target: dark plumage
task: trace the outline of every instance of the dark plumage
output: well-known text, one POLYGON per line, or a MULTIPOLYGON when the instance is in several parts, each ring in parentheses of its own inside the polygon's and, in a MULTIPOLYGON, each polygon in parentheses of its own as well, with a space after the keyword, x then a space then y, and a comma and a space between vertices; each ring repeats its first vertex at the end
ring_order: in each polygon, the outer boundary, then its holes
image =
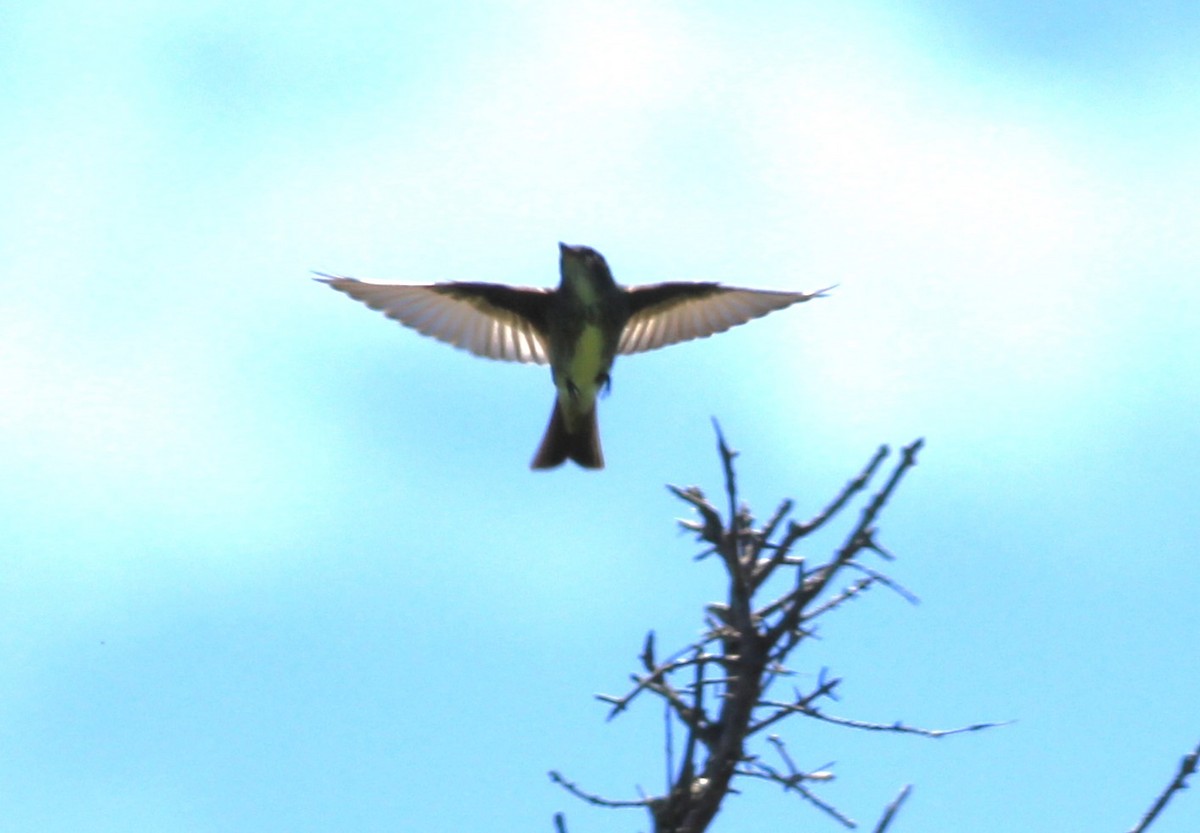
POLYGON ((595 410, 596 394, 608 385, 614 355, 648 351, 687 340, 710 336, 768 313, 822 295, 826 290, 810 293, 744 289, 712 283, 673 282, 631 287, 617 286, 602 256, 588 247, 560 245, 561 284, 555 289, 468 282, 425 284, 376 283, 323 274, 320 280, 423 334, 487 358, 550 365, 558 394, 547 432, 531 467, 551 468, 570 458, 586 468, 603 468, 595 410))

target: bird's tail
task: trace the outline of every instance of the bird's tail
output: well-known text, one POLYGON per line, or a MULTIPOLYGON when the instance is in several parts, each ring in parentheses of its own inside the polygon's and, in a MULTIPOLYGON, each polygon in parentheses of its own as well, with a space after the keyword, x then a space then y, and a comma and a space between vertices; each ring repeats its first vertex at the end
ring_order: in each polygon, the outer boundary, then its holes
POLYGON ((556 467, 569 458, 585 469, 603 469, 604 462, 600 444, 596 409, 594 403, 587 414, 583 414, 576 422, 576 432, 570 432, 561 410, 561 405, 556 398, 546 433, 531 465, 531 469, 550 469, 556 467))

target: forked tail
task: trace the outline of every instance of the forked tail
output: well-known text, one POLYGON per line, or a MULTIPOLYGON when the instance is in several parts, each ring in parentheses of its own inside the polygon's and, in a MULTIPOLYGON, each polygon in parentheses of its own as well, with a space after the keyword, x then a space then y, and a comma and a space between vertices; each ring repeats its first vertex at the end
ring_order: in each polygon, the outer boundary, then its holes
POLYGON ((590 469, 603 469, 604 462, 600 444, 596 410, 594 403, 589 412, 578 421, 576 433, 569 432, 559 404, 556 398, 546 433, 531 465, 532 469, 549 469, 557 467, 569 458, 582 467, 590 469))

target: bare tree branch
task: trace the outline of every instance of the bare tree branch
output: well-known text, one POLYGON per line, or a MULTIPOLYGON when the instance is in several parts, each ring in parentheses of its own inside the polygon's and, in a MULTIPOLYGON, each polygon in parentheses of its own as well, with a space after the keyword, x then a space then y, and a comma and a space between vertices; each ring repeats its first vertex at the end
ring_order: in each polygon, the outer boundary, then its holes
POLYGON ((778 713, 763 723, 772 722, 783 714, 799 714, 832 724, 863 730, 917 735, 925 737, 936 738, 994 728, 1010 724, 1011 722, 980 723, 949 729, 929 729, 907 725, 897 721, 890 724, 874 723, 827 715, 803 702, 792 704, 768 701, 763 701, 761 705, 778 709, 778 713))
POLYGON ((803 775, 792 777, 785 776, 764 765, 758 764, 765 771, 744 770, 737 773, 746 777, 762 779, 782 785, 785 790, 796 793, 847 828, 853 829, 857 827, 857 822, 833 806, 816 795, 800 782, 805 779, 803 775))
POLYGON ((871 578, 874 582, 882 584, 895 592, 911 604, 916 605, 920 603, 919 598, 913 593, 893 579, 865 565, 853 561, 846 567, 863 572, 871 578))
POLYGON ((828 506, 807 522, 795 525, 801 530, 801 534, 807 535, 822 526, 838 513, 849 501, 856 494, 863 489, 874 476, 876 471, 889 454, 889 447, 883 444, 863 470, 854 479, 850 481, 828 506))
MULTIPOLYGON (((826 769, 805 772, 795 765, 781 739, 773 735, 768 740, 784 763, 781 767, 766 763, 746 745, 783 718, 798 714, 846 727, 936 737, 988 728, 997 724, 980 724, 954 729, 925 729, 898 723, 884 725, 825 715, 816 704, 823 698, 834 699, 841 680, 821 671, 816 687, 786 703, 768 698, 768 691, 779 679, 794 673, 785 665, 794 648, 814 635, 814 620, 838 608, 874 584, 882 584, 913 603, 917 598, 897 581, 862 560, 870 552, 890 562, 894 557, 878 543, 877 519, 906 472, 915 465, 921 439, 906 446, 882 488, 869 499, 840 545, 822 561, 807 553, 799 554, 797 544, 845 509, 878 473, 890 451, 884 446, 823 510, 806 523, 785 522, 794 504, 784 499, 760 528, 748 507, 740 505, 734 453, 714 421, 726 500, 725 517, 699 487, 667 487, 697 513, 699 519, 678 521, 708 546, 696 558, 717 554, 725 572, 726 599, 706 605, 703 634, 689 645, 660 661, 656 656, 653 630, 648 634, 639 656, 642 672, 631 676, 635 687, 622 696, 598 695, 612 706, 609 719, 624 711, 643 692, 664 702, 668 786, 664 795, 620 802, 587 792, 552 772, 551 777, 573 794, 600 806, 649 808, 656 833, 704 833, 741 777, 767 781, 797 795, 842 825, 855 827, 854 819, 817 793, 817 786, 833 777, 826 769), (769 602, 753 599, 776 572, 788 579, 791 587, 769 602), (831 593, 833 581, 844 567, 861 574, 842 590, 831 593), (675 719, 687 730, 676 762, 675 719)), ((909 793, 906 787, 888 808, 877 829, 884 830, 909 793)))
POLYGON ((1129 833, 1144 833, 1176 793, 1186 788, 1186 780, 1196 772, 1198 761, 1200 761, 1200 744, 1194 750, 1182 758, 1174 779, 1167 786, 1141 820, 1131 829, 1129 833))
POLYGON ((647 807, 651 805, 653 800, 649 798, 645 798, 634 800, 616 800, 610 799, 584 791, 574 783, 569 781, 556 771, 552 771, 548 774, 552 781, 558 784, 575 796, 594 805, 613 808, 636 807, 647 807))
POLYGON ((791 704, 776 704, 769 701, 760 700, 759 705, 777 709, 771 716, 751 725, 748 729, 748 734, 756 734, 778 721, 797 712, 807 714, 811 711, 816 711, 810 704, 823 697, 832 697, 834 691, 841 682, 840 677, 827 680, 820 680, 817 688, 805 696, 796 691, 796 702, 791 704))
POLYGON ((897 813, 900 807, 912 792, 912 784, 904 786, 896 797, 886 808, 882 816, 873 833, 884 833, 897 813))

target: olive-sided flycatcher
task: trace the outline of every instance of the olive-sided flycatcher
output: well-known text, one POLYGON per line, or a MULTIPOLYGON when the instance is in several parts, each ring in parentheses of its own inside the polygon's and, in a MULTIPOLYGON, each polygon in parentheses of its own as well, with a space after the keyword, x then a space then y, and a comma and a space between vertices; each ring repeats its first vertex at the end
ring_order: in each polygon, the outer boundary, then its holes
POLYGON ((610 372, 616 354, 632 354, 718 333, 773 311, 820 296, 825 290, 811 293, 743 289, 707 282, 671 282, 622 288, 614 280, 604 257, 589 247, 560 244, 560 284, 556 289, 520 287, 489 283, 461 282, 422 284, 379 283, 322 274, 320 280, 421 333, 487 358, 550 365, 557 395, 546 434, 532 462, 532 469, 552 469, 569 458, 586 469, 604 468, 596 415, 596 395, 610 386, 610 372))

